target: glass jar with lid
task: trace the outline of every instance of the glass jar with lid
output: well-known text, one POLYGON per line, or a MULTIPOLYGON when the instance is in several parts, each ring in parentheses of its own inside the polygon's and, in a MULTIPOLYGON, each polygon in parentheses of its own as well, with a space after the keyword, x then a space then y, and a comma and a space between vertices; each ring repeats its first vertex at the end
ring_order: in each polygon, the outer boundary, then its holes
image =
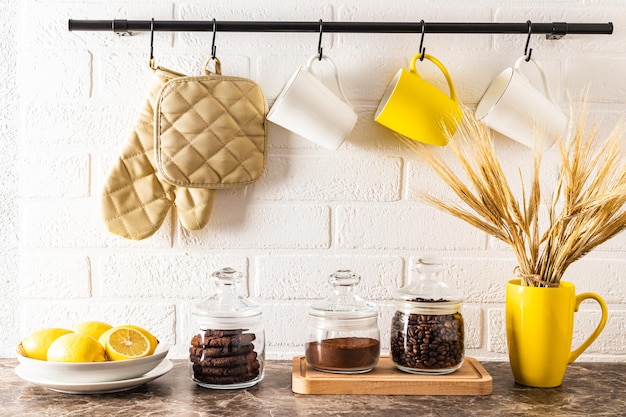
POLYGON ((322 301, 311 306, 309 313, 309 337, 304 349, 307 363, 315 369, 326 372, 350 374, 368 372, 377 365, 380 354, 380 334, 377 322, 378 314, 378 308, 375 304, 365 301, 355 293, 355 288, 361 280, 360 276, 348 270, 340 270, 330 275, 329 281, 333 288, 332 293, 322 301))
POLYGON ((416 266, 418 278, 394 293, 396 310, 391 322, 391 352, 392 360, 399 369, 406 372, 422 374, 447 374, 456 371, 464 364, 464 321, 461 312, 462 295, 458 291, 450 287, 441 280, 442 263, 437 259, 430 256, 418 259, 416 266))
POLYGON ((211 276, 217 288, 217 293, 192 307, 192 318, 195 325, 195 332, 191 338, 189 352, 189 367, 191 379, 202 387, 217 389, 229 389, 250 387, 261 381, 264 375, 264 363, 265 343, 264 328, 262 324, 261 306, 239 294, 238 288, 244 280, 243 274, 231 268, 225 268, 215 272, 211 276))

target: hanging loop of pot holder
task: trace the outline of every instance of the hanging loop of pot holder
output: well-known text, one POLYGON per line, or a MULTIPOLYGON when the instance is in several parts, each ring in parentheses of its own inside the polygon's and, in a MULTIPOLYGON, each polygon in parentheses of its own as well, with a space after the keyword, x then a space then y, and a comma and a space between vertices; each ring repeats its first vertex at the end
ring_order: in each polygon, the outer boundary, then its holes
POLYGON ((164 85, 158 95, 155 110, 155 158, 157 167, 164 180, 176 186, 218 189, 241 187, 257 181, 262 175, 265 169, 267 146, 267 133, 266 118, 268 106, 261 88, 253 81, 245 78, 221 75, 221 64, 217 58, 211 56, 205 63, 204 70, 206 75, 176 78, 164 85), (216 72, 206 69, 212 61, 216 72))
POLYGON ((213 74, 221 75, 221 64, 220 60, 216 57, 214 56, 210 56, 206 61, 203 67, 204 69, 205 75, 209 76, 213 74), (214 71, 210 71, 209 67, 211 63, 212 61, 214 64, 214 71))

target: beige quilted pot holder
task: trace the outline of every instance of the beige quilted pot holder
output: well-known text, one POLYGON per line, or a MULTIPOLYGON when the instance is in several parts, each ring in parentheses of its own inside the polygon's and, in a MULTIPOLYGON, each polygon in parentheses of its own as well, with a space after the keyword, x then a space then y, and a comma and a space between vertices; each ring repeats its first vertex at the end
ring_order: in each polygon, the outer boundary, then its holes
POLYGON ((157 169, 165 181, 176 186, 198 188, 221 189, 248 185, 259 179, 264 172, 267 146, 266 117, 268 106, 261 88, 250 79, 221 75, 219 61, 215 62, 216 74, 204 69, 207 75, 180 77, 167 82, 158 94, 155 111, 155 157, 157 169))
POLYGON ((202 228, 209 222, 216 191, 211 189, 178 187, 164 180, 156 169, 154 158, 154 110, 158 93, 165 84, 184 75, 162 68, 157 68, 154 73, 147 99, 140 110, 135 125, 124 146, 121 154, 108 174, 102 195, 102 216, 106 226, 110 232, 128 239, 140 240, 148 237, 155 233, 161 226, 171 208, 176 207, 180 223, 187 230, 197 230, 202 228))

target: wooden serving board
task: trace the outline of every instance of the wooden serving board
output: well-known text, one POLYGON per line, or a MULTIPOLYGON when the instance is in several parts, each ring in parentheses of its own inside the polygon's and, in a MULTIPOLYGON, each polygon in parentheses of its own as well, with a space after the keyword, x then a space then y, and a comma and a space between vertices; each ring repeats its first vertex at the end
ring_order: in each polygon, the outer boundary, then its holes
POLYGON ((299 394, 362 394, 385 395, 487 395, 492 393, 492 378, 477 360, 466 356, 463 366, 454 373, 445 375, 423 375, 406 373, 398 370, 389 357, 380 357, 378 364, 371 372, 360 374, 337 374, 318 371, 309 366, 304 356, 294 356, 292 364, 292 392, 299 394))

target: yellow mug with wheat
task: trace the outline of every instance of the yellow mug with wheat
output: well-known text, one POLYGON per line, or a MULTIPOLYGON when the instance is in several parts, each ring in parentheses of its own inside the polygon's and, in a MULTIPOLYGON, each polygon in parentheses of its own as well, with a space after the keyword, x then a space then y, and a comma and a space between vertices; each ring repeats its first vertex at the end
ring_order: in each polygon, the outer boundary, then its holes
POLYGON ((454 135, 462 119, 462 113, 451 77, 447 70, 441 62, 433 56, 428 54, 417 54, 412 59, 409 72, 402 68, 397 72, 383 96, 374 116, 375 121, 408 138, 429 144, 442 146, 447 144, 450 136, 454 135), (450 96, 433 85, 420 76, 416 68, 416 61, 423 58, 436 65, 443 74, 447 82, 450 96))
POLYGON ((574 284, 567 282, 560 282, 558 287, 550 288, 543 287, 523 286, 519 278, 508 282, 506 288, 506 327, 510 364, 516 382, 523 385, 546 388, 560 386, 564 377, 567 365, 574 362, 583 351, 587 349, 603 330, 608 316, 608 309, 603 299, 595 293, 587 292, 576 295, 574 284), (594 331, 577 349, 571 351, 574 322, 574 316, 583 300, 592 299, 599 303, 601 310, 601 319, 594 331))

